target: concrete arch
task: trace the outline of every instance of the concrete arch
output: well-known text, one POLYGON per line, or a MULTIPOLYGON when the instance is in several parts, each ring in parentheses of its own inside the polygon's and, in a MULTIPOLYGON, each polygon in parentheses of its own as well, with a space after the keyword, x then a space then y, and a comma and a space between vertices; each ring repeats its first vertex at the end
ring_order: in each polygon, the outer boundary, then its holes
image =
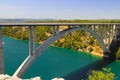
POLYGON ((17 70, 14 74, 13 76, 15 76, 22 77, 23 75, 27 70, 33 63, 38 57, 39 56, 53 43, 57 40, 61 38, 63 36, 71 32, 79 30, 83 30, 88 32, 97 39, 100 44, 100 45, 102 48, 104 52, 108 51, 103 41, 98 34, 95 33, 97 32, 90 30, 92 29, 86 28, 76 27, 74 28, 69 28, 65 30, 59 32, 59 34, 55 35, 52 36, 48 39, 41 45, 36 49, 36 53, 32 53, 35 55, 28 56, 17 70))
POLYGON ((99 35, 94 31, 90 30, 92 29, 82 28, 77 27, 75 28, 71 28, 61 31, 57 36, 53 36, 49 38, 49 39, 45 41, 46 42, 42 44, 39 48, 37 52, 41 52, 41 48, 43 51, 45 49, 57 40, 64 36, 65 35, 70 33, 71 32, 79 30, 83 30, 88 32, 95 38, 96 38, 100 45, 103 50, 103 52, 109 51, 108 50, 105 45, 103 41, 99 35))
POLYGON ((64 36, 64 35, 74 31, 81 30, 85 31, 89 33, 95 38, 96 38, 104 52, 108 51, 108 50, 105 45, 102 38, 94 31, 92 31, 92 30, 88 28, 84 28, 76 27, 77 28, 73 28, 69 30, 69 29, 65 32, 67 33, 63 33, 60 35, 64 36))

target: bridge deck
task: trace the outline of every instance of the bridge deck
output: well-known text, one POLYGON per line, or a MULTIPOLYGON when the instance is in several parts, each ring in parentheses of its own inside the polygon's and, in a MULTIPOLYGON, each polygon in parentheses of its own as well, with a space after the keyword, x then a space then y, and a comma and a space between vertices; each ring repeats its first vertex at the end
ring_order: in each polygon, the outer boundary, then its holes
POLYGON ((120 25, 120 23, 0 23, 0 26, 70 26, 83 25, 120 25))

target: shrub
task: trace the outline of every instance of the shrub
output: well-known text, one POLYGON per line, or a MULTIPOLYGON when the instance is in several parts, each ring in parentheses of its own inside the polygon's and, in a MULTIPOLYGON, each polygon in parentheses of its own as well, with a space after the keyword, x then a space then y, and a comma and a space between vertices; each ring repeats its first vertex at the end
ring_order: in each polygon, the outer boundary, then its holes
POLYGON ((88 79, 89 80, 114 80, 114 75, 115 77, 114 73, 111 72, 111 68, 107 69, 108 68, 103 68, 102 71, 94 70, 90 73, 92 74, 89 74, 88 79))
POLYGON ((119 60, 120 60, 120 47, 116 54, 116 58, 119 60))

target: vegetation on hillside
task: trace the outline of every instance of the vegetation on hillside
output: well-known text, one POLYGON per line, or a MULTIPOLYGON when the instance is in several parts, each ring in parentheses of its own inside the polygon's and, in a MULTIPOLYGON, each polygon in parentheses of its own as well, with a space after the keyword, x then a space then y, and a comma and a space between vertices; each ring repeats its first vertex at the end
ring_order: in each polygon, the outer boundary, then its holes
POLYGON ((102 71, 94 70, 89 74, 88 79, 89 80, 114 80, 115 76, 115 74, 111 72, 111 69, 109 68, 110 69, 104 68, 103 67, 102 71))
POLYGON ((58 22, 63 23, 120 23, 120 20, 119 19, 113 20, 115 19, 111 20, 107 20, 103 19, 104 20, 100 19, 102 20, 49 20, 45 21, 47 20, 41 20, 43 21, 39 20, 33 21, 34 20, 30 21, 29 20, 25 22, 27 22, 30 23, 28 22, 32 23, 30 22, 35 23, 39 22, 44 23, 48 22, 53 23, 51 22, 56 23, 60 23, 58 22))
POLYGON ((120 59, 120 46, 119 49, 116 54, 116 57, 119 61, 120 59))

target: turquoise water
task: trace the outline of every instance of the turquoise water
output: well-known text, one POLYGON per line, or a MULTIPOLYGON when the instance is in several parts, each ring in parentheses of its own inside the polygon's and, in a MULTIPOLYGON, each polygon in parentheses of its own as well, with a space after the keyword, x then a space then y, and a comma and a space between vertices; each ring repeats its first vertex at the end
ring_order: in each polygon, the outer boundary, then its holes
POLYGON ((115 80, 120 80, 120 61, 116 61, 112 63, 111 63, 108 67, 112 69, 112 72, 115 73, 115 80))
MULTIPOLYGON (((51 78, 58 77, 62 77, 72 72, 84 67, 85 66, 90 64, 98 60, 100 60, 100 58, 92 55, 81 52, 79 52, 63 48, 49 47, 46 51, 45 50, 41 56, 39 56, 39 57, 30 68, 26 73, 24 76, 24 78, 29 78, 37 76, 39 76, 43 79, 41 80, 51 80, 51 78)), ((3 37, 3 41, 5 42, 4 47, 5 65, 5 73, 11 75, 13 74, 18 67, 24 60, 28 55, 28 41, 16 40, 12 38, 7 37, 3 37)), ((111 67, 113 72, 116 74, 116 79, 114 80, 120 80, 120 69, 119 71, 120 66, 120 62, 118 61, 116 61, 109 65, 108 67, 111 67)))

